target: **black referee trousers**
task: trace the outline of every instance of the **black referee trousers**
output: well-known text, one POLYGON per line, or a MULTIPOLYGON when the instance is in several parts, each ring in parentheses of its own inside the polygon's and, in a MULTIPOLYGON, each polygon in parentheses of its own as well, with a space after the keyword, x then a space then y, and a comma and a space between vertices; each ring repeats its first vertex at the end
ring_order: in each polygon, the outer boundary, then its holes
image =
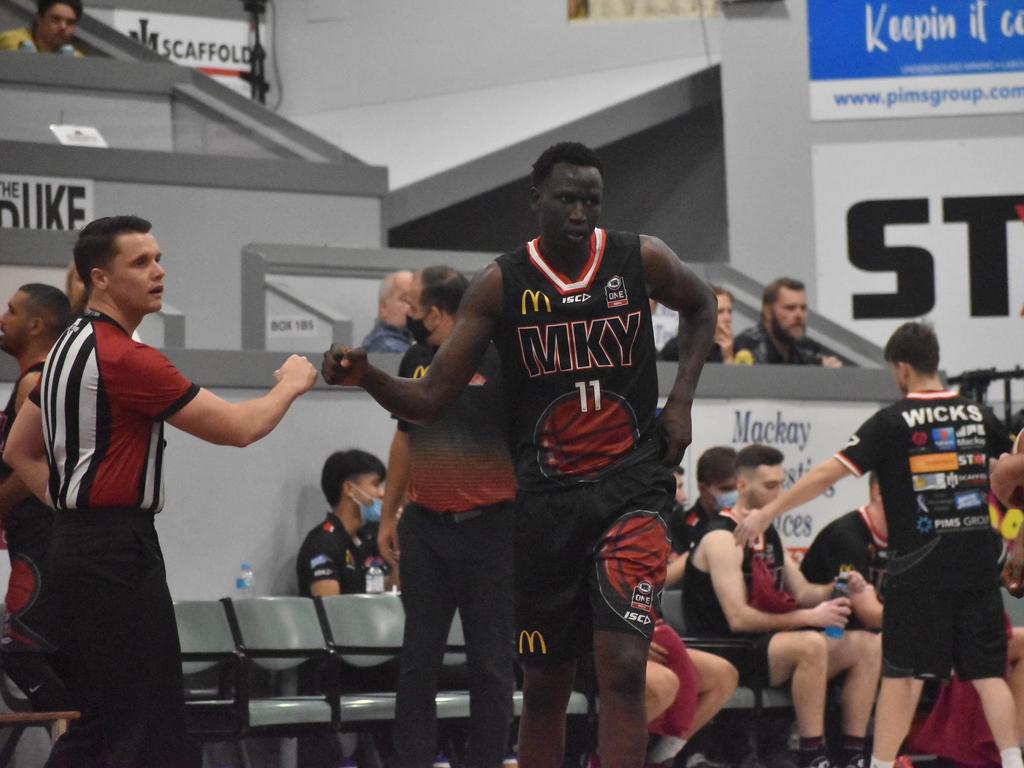
POLYGON ((512 696, 514 685, 514 632, 512 591, 514 514, 511 502, 483 508, 481 515, 457 522, 412 503, 407 505, 399 523, 402 600, 406 616, 398 686, 394 743, 401 768, 430 768, 437 749, 435 696, 447 637, 455 611, 459 610, 465 634, 471 708, 469 747, 465 762, 466 768, 499 768, 506 753, 512 716, 512 696))
POLYGON ((52 583, 61 618, 58 640, 76 667, 71 690, 82 713, 55 745, 45 768, 191 768, 199 764, 199 749, 186 743, 180 648, 172 603, 166 583, 164 564, 151 514, 131 509, 59 511, 55 517, 50 557, 52 583))

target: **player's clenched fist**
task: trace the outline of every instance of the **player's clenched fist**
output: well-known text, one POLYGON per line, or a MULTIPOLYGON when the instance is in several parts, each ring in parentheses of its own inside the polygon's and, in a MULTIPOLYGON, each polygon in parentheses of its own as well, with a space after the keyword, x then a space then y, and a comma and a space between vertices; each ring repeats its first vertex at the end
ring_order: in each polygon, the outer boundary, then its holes
POLYGON ((292 385, 299 396, 311 389, 316 380, 316 369, 305 356, 292 354, 274 374, 276 381, 292 385))
POLYGON ((340 344, 334 344, 324 355, 321 372, 325 382, 332 385, 361 386, 368 365, 366 351, 360 348, 353 349, 340 344))

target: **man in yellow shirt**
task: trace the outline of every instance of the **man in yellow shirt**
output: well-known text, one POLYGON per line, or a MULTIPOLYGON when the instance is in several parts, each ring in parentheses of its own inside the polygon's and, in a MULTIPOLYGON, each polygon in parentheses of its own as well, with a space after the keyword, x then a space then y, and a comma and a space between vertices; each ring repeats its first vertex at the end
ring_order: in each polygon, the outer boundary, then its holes
POLYGON ((82 13, 82 0, 37 0, 37 12, 31 28, 23 27, 0 32, 0 50, 23 50, 44 53, 68 53, 78 57, 84 55, 71 44, 82 13))

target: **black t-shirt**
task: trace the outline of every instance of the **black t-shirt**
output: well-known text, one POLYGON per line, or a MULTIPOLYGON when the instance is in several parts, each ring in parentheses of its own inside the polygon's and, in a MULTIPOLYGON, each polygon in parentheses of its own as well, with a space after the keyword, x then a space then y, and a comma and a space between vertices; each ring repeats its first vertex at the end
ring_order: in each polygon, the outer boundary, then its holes
POLYGON ((300 596, 311 596, 310 586, 314 581, 332 579, 339 582, 342 594, 365 593, 365 573, 372 559, 378 557, 375 526, 364 526, 353 539, 346 531, 340 519, 335 514, 329 514, 326 520, 308 533, 300 547, 296 563, 300 596))
POLYGON ((998 583, 998 569, 993 554, 988 502, 989 481, 988 460, 1009 449, 1009 437, 989 409, 965 399, 955 392, 916 392, 875 414, 859 428, 836 458, 858 476, 870 470, 876 471, 884 501, 889 533, 889 577, 892 585, 941 588, 970 588, 991 586, 998 583))
POLYGON ((494 337, 501 357, 512 417, 512 440, 519 490, 541 491, 582 482, 593 482, 640 462, 655 459, 659 448, 655 424, 658 388, 653 329, 637 234, 595 230, 591 238, 591 256, 580 275, 561 276, 545 261, 540 237, 497 259, 503 279, 503 306, 494 337))
MULTIPOLYGON (((713 587, 710 573, 702 571, 695 566, 693 556, 704 537, 712 532, 722 530, 732 533, 738 525, 729 510, 723 510, 719 515, 709 521, 691 543, 690 556, 684 572, 683 603, 684 619, 688 633, 705 636, 733 634, 730 628, 713 587)), ((770 525, 766 531, 744 550, 742 570, 749 596, 751 587, 752 565, 755 558, 762 560, 774 577, 775 589, 783 590, 786 553, 776 528, 770 525)))
POLYGON ((857 571, 874 587, 880 599, 883 594, 888 558, 887 541, 871 528, 866 506, 862 507, 832 521, 818 533, 801 562, 801 571, 810 582, 822 584, 830 582, 841 571, 857 571))

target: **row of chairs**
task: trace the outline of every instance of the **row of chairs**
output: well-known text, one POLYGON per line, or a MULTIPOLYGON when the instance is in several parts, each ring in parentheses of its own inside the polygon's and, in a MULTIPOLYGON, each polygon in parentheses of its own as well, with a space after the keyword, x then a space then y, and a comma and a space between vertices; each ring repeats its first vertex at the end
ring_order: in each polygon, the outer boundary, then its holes
MULTIPOLYGON (((345 676, 357 677, 359 670, 389 664, 401 650, 405 616, 400 600, 395 594, 367 595, 352 594, 312 599, 297 597, 260 597, 211 601, 179 601, 174 604, 188 690, 190 680, 216 680, 216 685, 186 691, 186 710, 191 734, 205 741, 239 741, 250 736, 298 736, 313 732, 370 731, 390 725, 395 716, 395 688, 343 693, 345 676), (318 666, 313 690, 298 691, 299 667, 318 666), (272 689, 256 692, 250 683, 261 669, 275 678, 272 689)), ((466 719, 469 714, 469 693, 463 689, 437 692, 438 720, 466 719)), ((464 661, 465 642, 460 619, 456 613, 447 642, 445 664, 456 665, 464 661)), ((588 717, 593 715, 593 698, 576 691, 570 701, 567 714, 588 717)), ((516 716, 522 711, 522 693, 516 692, 514 702, 516 716)))

